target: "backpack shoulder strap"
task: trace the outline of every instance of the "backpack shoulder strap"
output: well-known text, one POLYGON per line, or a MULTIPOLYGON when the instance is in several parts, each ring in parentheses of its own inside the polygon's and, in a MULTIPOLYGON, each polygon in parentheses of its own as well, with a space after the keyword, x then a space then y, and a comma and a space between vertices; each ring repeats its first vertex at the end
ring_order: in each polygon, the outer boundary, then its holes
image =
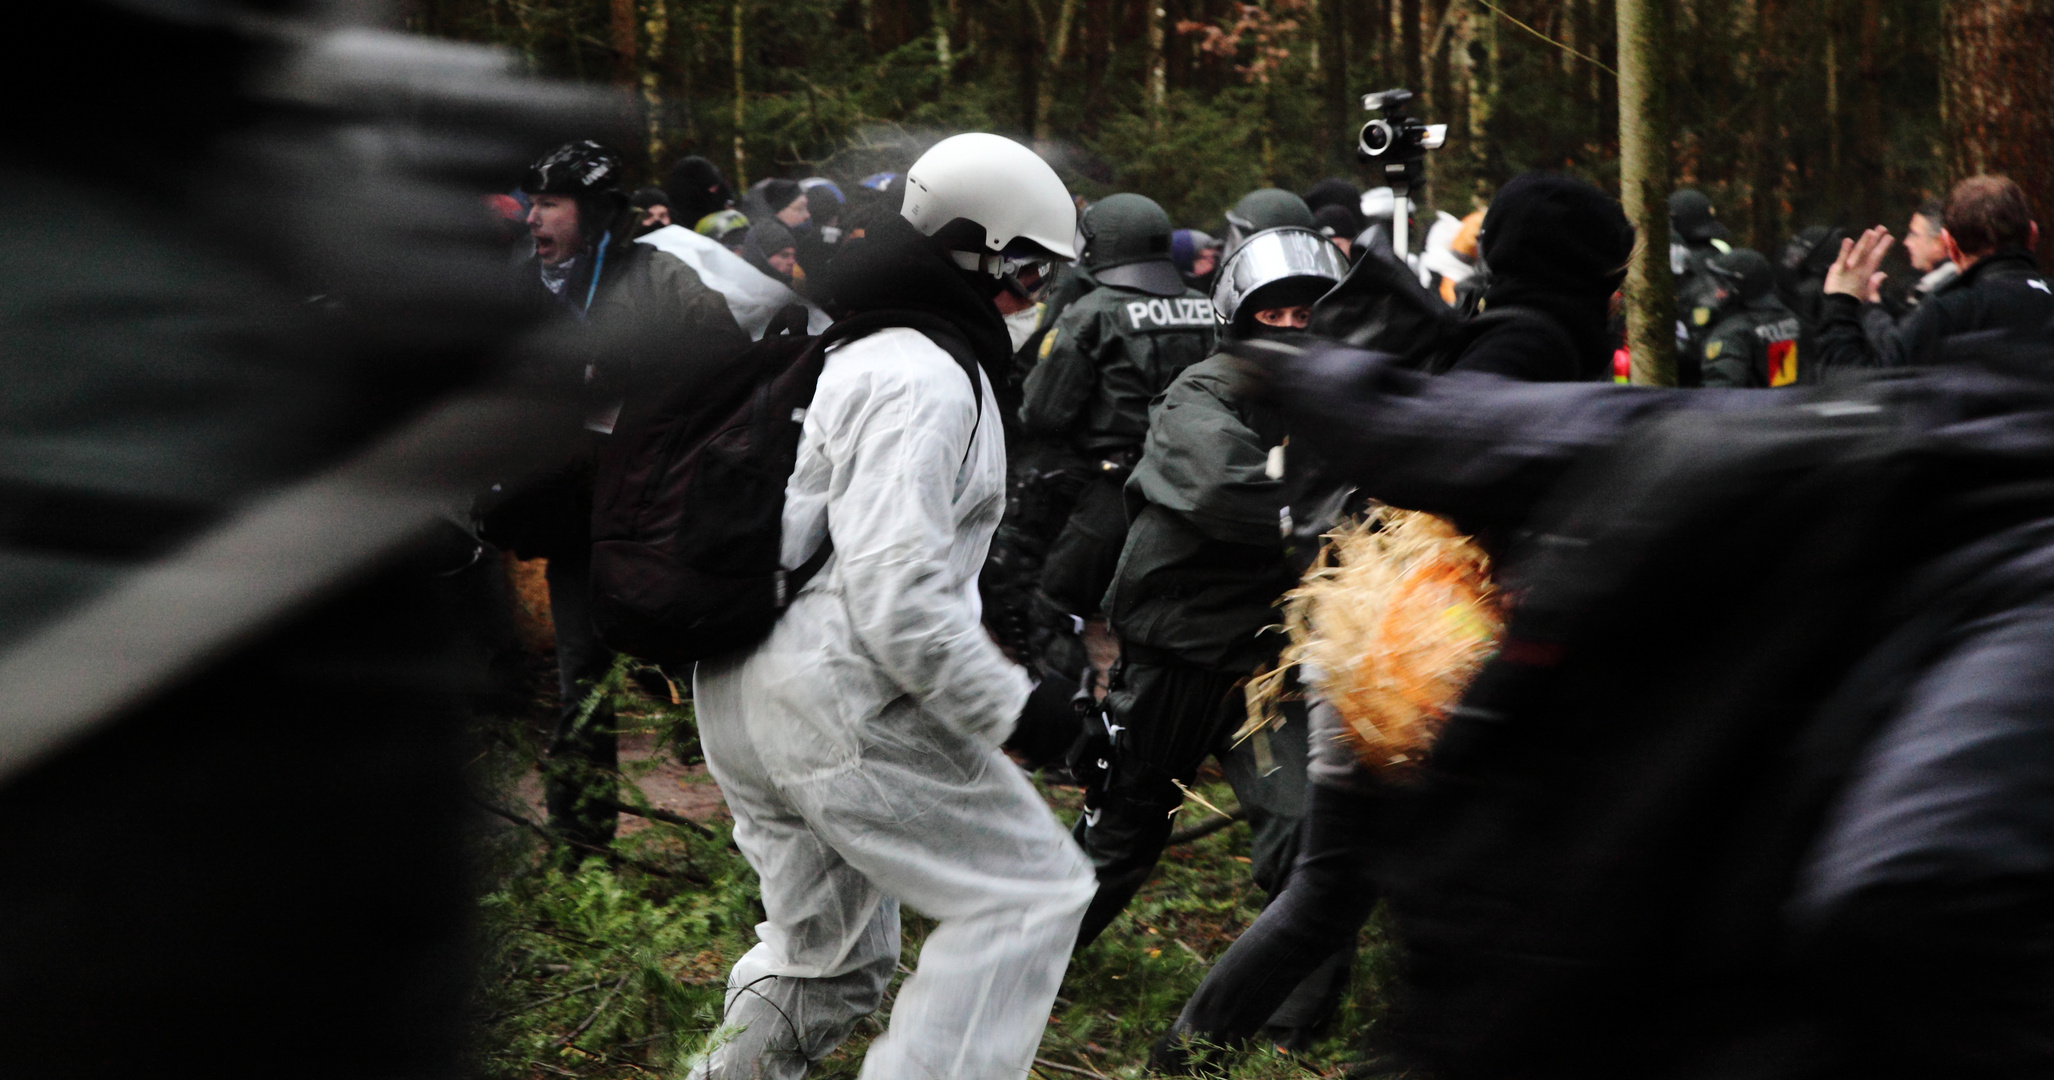
MULTIPOLYGON (((923 312, 885 309, 863 312, 838 321, 813 340, 810 350, 822 353, 834 345, 854 340, 883 329, 904 327, 919 330, 951 356, 964 371, 971 384, 976 411, 973 421, 971 443, 982 417, 984 398, 979 366, 967 338, 945 319, 923 312)), ((781 608, 822 569, 834 550, 831 531, 816 552, 798 567, 788 571, 780 570, 777 585, 777 604, 781 608)), ((970 446, 965 446, 965 463, 970 453, 970 446)))
POLYGON ((816 340, 816 347, 823 349, 890 328, 908 328, 918 330, 950 355, 964 371, 970 381, 976 403, 977 417, 981 420, 984 396, 979 364, 967 337, 949 320, 928 312, 906 309, 879 309, 858 313, 837 321, 816 340))

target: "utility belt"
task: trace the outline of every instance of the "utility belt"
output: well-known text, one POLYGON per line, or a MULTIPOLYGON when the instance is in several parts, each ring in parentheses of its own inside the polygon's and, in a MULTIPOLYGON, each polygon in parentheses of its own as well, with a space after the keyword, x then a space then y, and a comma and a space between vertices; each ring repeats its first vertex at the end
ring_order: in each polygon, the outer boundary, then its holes
POLYGON ((1142 447, 1134 446, 1107 452, 1100 452, 1096 456, 1094 477, 1123 483, 1130 475, 1142 456, 1142 447))

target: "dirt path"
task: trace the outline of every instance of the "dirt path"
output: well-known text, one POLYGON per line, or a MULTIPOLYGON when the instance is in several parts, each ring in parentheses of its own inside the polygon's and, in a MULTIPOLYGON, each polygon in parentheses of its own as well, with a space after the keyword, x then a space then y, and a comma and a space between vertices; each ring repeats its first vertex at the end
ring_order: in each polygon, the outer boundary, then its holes
MULTIPOLYGON (((620 736, 619 753, 622 774, 632 779, 650 805, 698 821, 724 821, 730 818, 719 789, 703 764, 685 765, 678 762, 658 735, 646 732, 626 732, 620 736)), ((541 822, 548 818, 543 802, 542 779, 539 768, 524 775, 514 790, 533 821, 541 822)), ((631 835, 652 825, 643 818, 623 814, 620 819, 620 835, 631 835)))

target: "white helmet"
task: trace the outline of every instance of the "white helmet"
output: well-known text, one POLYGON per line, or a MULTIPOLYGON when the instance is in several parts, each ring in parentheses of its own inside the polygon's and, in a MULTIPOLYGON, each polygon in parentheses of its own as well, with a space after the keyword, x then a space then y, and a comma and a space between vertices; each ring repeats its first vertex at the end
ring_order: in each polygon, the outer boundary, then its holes
POLYGON ((952 252, 959 265, 1000 276, 1013 272, 1023 261, 1074 260, 1077 213, 1072 197, 1053 169, 1030 149, 1006 137, 985 133, 965 133, 942 140, 921 156, 906 173, 901 215, 922 233, 966 249, 952 252), (950 226, 960 220, 981 227, 981 238, 973 238, 975 230, 950 226), (967 250, 981 243, 984 251, 967 250))

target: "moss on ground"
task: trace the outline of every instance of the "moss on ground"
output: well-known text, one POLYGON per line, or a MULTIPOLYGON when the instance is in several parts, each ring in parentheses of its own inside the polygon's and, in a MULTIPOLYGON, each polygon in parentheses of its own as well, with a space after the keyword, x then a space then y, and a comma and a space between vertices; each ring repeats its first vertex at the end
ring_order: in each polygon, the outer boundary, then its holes
MULTIPOLYGON (((716 818, 705 831, 660 822, 616 840, 614 860, 592 856, 571 868, 546 839, 526 829, 494 827, 481 838, 486 874, 479 905, 482 958, 474 1047, 478 1073, 491 1077, 681 1077, 719 1026, 725 971, 754 941, 753 926, 762 916, 755 875, 729 842, 727 821, 716 818)), ((1128 911, 1094 944, 1073 957, 1038 1056, 1045 1061, 1122 1080, 1143 1075, 1148 1051, 1213 961, 1256 916, 1265 898, 1248 877, 1248 832, 1239 825, 1171 850, 1128 911)), ((1257 1047, 1234 1056, 1231 1075, 1245 1079, 1341 1075, 1377 1022, 1390 963, 1384 936, 1374 924, 1364 933, 1347 1000, 1312 1053, 1295 1056, 1257 1047)), ((509 808, 513 782, 534 767, 538 710, 532 717, 484 721, 487 750, 478 760, 480 797, 509 808)), ((850 1039, 812 1071, 821 1080, 857 1076, 864 1049, 888 1021, 890 1002, 933 922, 909 910, 904 917, 902 967, 879 1014, 860 1021, 850 1039)), ((690 706, 655 701, 618 678, 611 681, 623 728, 662 731, 686 760, 696 749, 690 706)), ((1061 818, 1072 821, 1082 804, 1075 789, 1043 787, 1061 818)), ((1214 776, 1198 789, 1215 804, 1230 804, 1232 793, 1214 776)), ((1079 1074, 1037 1066, 1036 1075, 1055 1080, 1079 1074)), ((640 797, 633 784, 621 784, 623 800, 640 797)))

